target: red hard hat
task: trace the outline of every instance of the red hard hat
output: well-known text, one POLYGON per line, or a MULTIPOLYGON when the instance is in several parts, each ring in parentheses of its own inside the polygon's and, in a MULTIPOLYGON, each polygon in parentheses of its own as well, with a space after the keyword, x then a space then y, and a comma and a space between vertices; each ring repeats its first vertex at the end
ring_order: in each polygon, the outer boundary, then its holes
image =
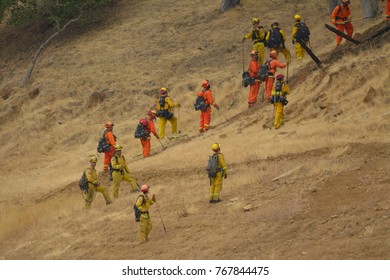
POLYGON ((139 120, 139 123, 143 125, 143 126, 147 126, 148 124, 148 120, 145 118, 143 118, 139 120))
POLYGON ((276 80, 283 80, 284 79, 284 75, 283 74, 279 74, 276 76, 276 80))
POLYGON ((149 186, 145 184, 141 186, 140 191, 144 193, 147 193, 149 190, 149 186))

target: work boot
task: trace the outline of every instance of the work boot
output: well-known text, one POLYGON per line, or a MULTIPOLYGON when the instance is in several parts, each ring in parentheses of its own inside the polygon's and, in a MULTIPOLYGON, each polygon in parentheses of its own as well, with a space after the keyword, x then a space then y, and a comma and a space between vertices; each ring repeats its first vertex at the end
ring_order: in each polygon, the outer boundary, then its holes
POLYGON ((214 200, 209 200, 209 203, 212 204, 214 203, 214 200))
POLYGON ((214 201, 215 204, 218 203, 222 202, 222 200, 218 199, 214 201))

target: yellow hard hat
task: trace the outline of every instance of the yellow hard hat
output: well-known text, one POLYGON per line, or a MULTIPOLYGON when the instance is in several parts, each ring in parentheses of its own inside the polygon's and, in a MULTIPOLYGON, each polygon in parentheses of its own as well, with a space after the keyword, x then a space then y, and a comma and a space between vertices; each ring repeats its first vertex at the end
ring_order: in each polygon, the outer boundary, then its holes
POLYGON ((212 146, 212 150, 214 151, 218 151, 220 148, 220 144, 216 143, 215 142, 212 146))
POLYGON ((168 93, 168 89, 166 87, 162 87, 160 90, 160 94, 167 94, 168 93))
POLYGON ((259 23, 259 19, 255 17, 254 19, 253 17, 251 21, 253 23, 251 24, 255 24, 259 23))
POLYGON ((118 144, 116 145, 115 146, 115 151, 121 151, 122 150, 122 146, 118 144))
POLYGON ((96 157, 92 156, 89 161, 92 162, 96 163, 98 159, 96 157))
POLYGON ((301 16, 297 14, 294 16, 294 19, 298 21, 301 20, 301 16))

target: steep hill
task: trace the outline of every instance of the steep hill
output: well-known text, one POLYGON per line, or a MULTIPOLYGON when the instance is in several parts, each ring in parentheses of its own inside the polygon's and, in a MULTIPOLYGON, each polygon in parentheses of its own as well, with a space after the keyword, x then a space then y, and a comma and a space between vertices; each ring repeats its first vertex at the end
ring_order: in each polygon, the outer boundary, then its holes
MULTIPOLYGON (((390 42, 388 32, 355 46, 347 43, 335 48, 334 35, 323 27, 329 19, 327 3, 316 4, 311 1, 274 1, 272 7, 265 1, 248 0, 225 14, 218 12, 219 4, 205 1, 149 1, 120 1, 100 14, 89 15, 93 23, 74 26, 46 49, 39 61, 28 85, 23 88, 20 84, 34 52, 48 33, 33 35, 1 26, 0 113, 0 156, 3 163, 0 194, 0 258, 7 259, 389 259, 390 245, 388 238, 390 201, 387 190, 390 180, 390 123, 390 79, 389 64, 390 42), (241 37, 250 27, 250 19, 257 15, 265 26, 277 20, 289 36, 294 13, 300 13, 312 30, 311 47, 324 63, 319 69, 307 56, 303 61, 292 60, 288 75, 293 92, 285 109, 286 123, 280 130, 271 129, 274 108, 270 105, 260 104, 251 111, 246 108, 247 89, 241 88, 241 75, 243 66, 241 37), (106 120, 115 121, 115 131, 134 176, 141 183, 149 183, 159 202, 151 210, 153 225, 150 242, 138 245, 138 224, 134 223, 132 205, 136 196, 130 193, 127 183, 122 183, 120 198, 107 208, 99 193, 89 214, 85 214, 82 197, 76 183, 90 156, 96 153, 96 144, 106 120), (165 152, 154 138, 151 158, 140 159, 141 145, 133 136, 136 121, 154 104, 161 86, 169 86, 171 96, 182 104, 179 124, 182 136, 168 142, 165 152), (203 170, 213 142, 220 142, 230 172, 221 194, 222 203, 215 205, 208 204, 208 179, 203 170), (193 110, 194 95, 205 77, 211 81, 214 94, 223 114, 213 111, 212 130, 203 135, 197 135, 198 113, 193 110), (167 229, 165 234, 161 220, 167 229)), ((369 22, 353 21, 357 39, 366 40, 385 24, 380 17, 369 22)), ((351 7, 356 20, 363 14, 357 3, 351 7)), ((294 57, 293 46, 288 38, 287 45, 294 57)), ((103 183, 110 185, 105 174, 101 174, 103 183)), ((248 42, 244 54, 251 50, 248 42)), ((102 157, 97 166, 102 169, 102 157)), ((249 58, 245 55, 245 68, 249 58)))

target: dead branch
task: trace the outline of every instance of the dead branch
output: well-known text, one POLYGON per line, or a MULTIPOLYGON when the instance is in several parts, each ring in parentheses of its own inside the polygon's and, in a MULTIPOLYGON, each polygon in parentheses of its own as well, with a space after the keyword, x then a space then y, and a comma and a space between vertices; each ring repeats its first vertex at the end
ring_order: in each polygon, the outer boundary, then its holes
POLYGON ((53 39, 59 35, 62 32, 72 23, 78 21, 81 17, 83 12, 83 8, 87 5, 86 4, 81 7, 79 7, 80 12, 78 16, 77 17, 70 20, 61 28, 59 22, 56 22, 56 27, 57 31, 53 34, 41 45, 31 61, 31 64, 23 80, 23 85, 25 85, 32 74, 34 68, 39 56, 41 53, 51 41, 53 39))
POLYGON ((294 172, 302 167, 304 165, 301 165, 297 167, 285 173, 284 173, 281 175, 271 180, 272 181, 276 181, 282 178, 290 175, 294 172))

